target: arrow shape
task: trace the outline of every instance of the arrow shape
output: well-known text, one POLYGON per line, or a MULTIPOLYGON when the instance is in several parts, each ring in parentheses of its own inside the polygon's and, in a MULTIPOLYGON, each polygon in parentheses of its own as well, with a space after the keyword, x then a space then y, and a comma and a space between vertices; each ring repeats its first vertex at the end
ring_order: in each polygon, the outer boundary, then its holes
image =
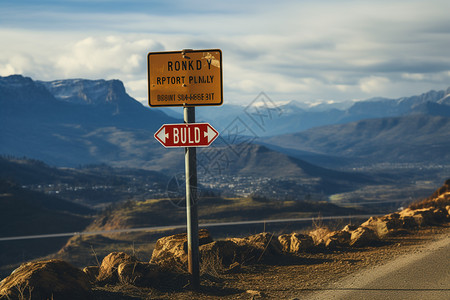
POLYGON ((218 135, 217 131, 215 131, 208 123, 207 130, 208 131, 204 132, 204 137, 207 137, 208 139, 208 144, 218 135))
POLYGON ((160 140, 164 143, 167 141, 165 140, 169 138, 169 133, 165 133, 165 127, 161 127, 163 128, 158 132, 157 136, 159 140, 160 140))

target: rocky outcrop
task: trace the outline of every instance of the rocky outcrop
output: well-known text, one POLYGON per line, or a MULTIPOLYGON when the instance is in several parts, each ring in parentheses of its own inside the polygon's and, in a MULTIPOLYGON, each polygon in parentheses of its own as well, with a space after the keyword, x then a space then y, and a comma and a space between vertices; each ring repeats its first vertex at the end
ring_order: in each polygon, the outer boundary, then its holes
POLYGON ((355 230, 351 233, 350 241, 349 245, 355 247, 359 247, 374 246, 379 240, 378 236, 376 234, 372 229, 365 227, 360 226, 355 230))
POLYGON ((349 246, 351 238, 351 234, 347 231, 346 231, 340 230, 342 231, 334 231, 329 233, 325 238, 325 247, 331 249, 335 249, 349 246))
POLYGON ((0 282, 0 299, 34 299, 38 300, 45 299, 66 299, 70 300, 81 299, 92 299, 91 284, 88 277, 84 272, 61 260, 47 260, 49 261, 31 262, 22 265, 9 276, 0 282))
POLYGON ((298 253, 308 251, 314 247, 314 242, 311 236, 304 234, 294 232, 290 234, 285 234, 278 236, 278 240, 282 248, 282 252, 293 253, 298 253))
POLYGON ((398 230, 404 228, 404 224, 403 219, 400 218, 400 214, 395 213, 380 217, 371 217, 365 222, 360 226, 364 227, 369 228, 375 232, 379 238, 383 238, 387 236, 394 235, 396 234, 398 230))
MULTIPOLYGON (((150 262, 169 267, 174 266, 185 266, 187 263, 188 246, 187 245, 187 233, 182 233, 161 238, 157 240, 150 262)), ((209 233, 206 229, 200 229, 199 232, 199 246, 210 243, 213 241, 209 233)))
POLYGON ((441 223, 448 219, 449 215, 447 210, 444 208, 437 208, 432 206, 427 208, 414 209, 408 208, 400 212, 400 216, 402 219, 409 220, 409 225, 414 227, 417 226, 423 227, 424 226, 436 225, 441 223))
POLYGON ((223 266, 228 267, 234 263, 243 260, 239 257, 242 257, 242 249, 235 243, 231 241, 216 241, 203 245, 199 247, 199 251, 201 260, 204 261, 208 260, 211 261, 216 260, 223 266))
POLYGON ((119 265, 124 264, 132 264, 138 261, 133 257, 123 252, 113 252, 106 256, 103 260, 100 267, 98 276, 95 280, 101 284, 111 283, 109 284, 116 283, 119 281, 118 271, 119 265))
POLYGON ((228 239, 238 245, 245 255, 242 259, 249 261, 254 261, 255 259, 258 261, 264 258, 268 258, 282 254, 282 247, 277 237, 270 233, 265 232, 242 238, 234 238, 228 239))
MULTIPOLYGON (((450 198, 447 188, 440 189, 435 198, 429 198, 423 203, 416 204, 399 212, 370 218, 359 226, 348 224, 341 230, 333 231, 325 227, 316 228, 307 234, 295 233, 285 234, 278 236, 265 232, 242 238, 232 238, 220 241, 213 241, 207 230, 199 230, 199 255, 204 268, 219 266, 221 271, 230 273, 239 271, 242 265, 279 259, 283 255, 300 255, 307 251, 337 250, 352 247, 376 247, 381 239, 412 229, 430 225, 437 225, 450 221, 450 198)), ((53 260, 23 264, 0 283, 0 299, 90 299, 94 296, 90 285, 125 284, 147 287, 171 282, 180 275, 186 275, 187 250, 187 234, 178 234, 158 239, 150 262, 141 262, 134 257, 122 252, 112 252, 104 258, 100 266, 85 267, 82 271, 61 260, 53 260), (169 269, 175 266, 175 270, 169 269)), ((183 277, 182 286, 186 285, 187 279, 183 277)))
MULTIPOLYGON (((201 259, 206 260, 214 259, 220 262, 223 266, 228 267, 234 263, 242 264, 245 263, 251 263, 278 256, 283 254, 282 247, 277 237, 269 233, 262 233, 243 238, 232 238, 222 241, 213 241, 207 231, 203 230, 201 234, 202 238, 200 242, 199 250, 201 259)), ((171 235, 173 236, 164 237, 158 240, 150 262, 155 263, 163 267, 174 268, 186 267, 187 257, 186 234, 171 235)))
POLYGON ((153 286, 159 283, 159 269, 158 265, 150 263, 135 261, 137 262, 122 263, 118 266, 117 271, 119 282, 124 283, 132 284, 138 286, 153 286))
POLYGON ((324 247, 326 242, 325 240, 327 236, 328 235, 332 232, 331 231, 329 228, 325 227, 319 227, 309 232, 308 235, 312 237, 313 240, 315 245, 320 247, 324 247))

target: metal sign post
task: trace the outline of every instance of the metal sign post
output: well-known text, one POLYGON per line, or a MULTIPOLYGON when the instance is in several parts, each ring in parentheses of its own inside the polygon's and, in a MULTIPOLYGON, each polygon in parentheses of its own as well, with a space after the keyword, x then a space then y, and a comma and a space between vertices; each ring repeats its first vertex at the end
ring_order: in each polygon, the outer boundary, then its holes
POLYGON ((159 142, 166 147, 185 147, 186 202, 188 255, 188 267, 192 277, 191 286, 195 289, 199 289, 200 285, 198 218, 197 205, 198 201, 197 188, 197 174, 196 147, 208 147, 219 134, 210 124, 195 124, 195 106, 206 106, 223 105, 222 58, 221 49, 197 50, 186 49, 182 51, 156 52, 150 52, 147 57, 148 73, 149 107, 184 106, 184 120, 185 126, 179 127, 179 124, 163 125, 154 135, 159 142))
MULTIPOLYGON (((197 196, 197 174, 196 151, 196 147, 185 147, 185 166, 186 188, 186 202, 187 224, 188 259, 188 264, 189 272, 192 277, 192 285, 195 289, 199 289, 200 283, 199 250, 198 223, 197 196)), ((195 107, 184 107, 184 123, 195 123, 195 107)))

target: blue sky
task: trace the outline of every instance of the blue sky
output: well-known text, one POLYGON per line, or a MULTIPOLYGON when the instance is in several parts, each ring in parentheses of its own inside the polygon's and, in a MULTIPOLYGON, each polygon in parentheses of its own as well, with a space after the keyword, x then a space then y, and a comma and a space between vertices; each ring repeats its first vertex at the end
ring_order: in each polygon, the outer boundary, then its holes
POLYGON ((264 92, 274 101, 298 100, 304 102, 353 100, 381 96, 392 98, 417 94, 433 89, 442 90, 450 86, 450 19, 450 0, 337 1, 198 1, 109 1, 103 0, 44 1, 0 0, 0 75, 22 74, 37 80, 52 80, 68 78, 107 79, 119 79, 124 82, 129 94, 145 103, 147 98, 146 55, 151 51, 218 48, 223 50, 224 103, 243 104, 251 102, 260 92, 264 92))

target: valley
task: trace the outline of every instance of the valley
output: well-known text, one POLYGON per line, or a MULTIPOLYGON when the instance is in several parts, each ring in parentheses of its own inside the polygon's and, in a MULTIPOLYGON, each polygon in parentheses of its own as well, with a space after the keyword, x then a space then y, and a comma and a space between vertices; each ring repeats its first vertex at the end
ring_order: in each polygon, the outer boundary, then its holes
MULTIPOLYGON (((185 182, 183 149, 165 149, 152 136, 164 123, 182 123, 180 114, 172 110, 146 108, 127 94, 120 80, 95 80, 73 79, 44 82, 17 75, 0 78, 0 171, 2 219, 0 230, 0 275, 6 276, 22 262, 42 258, 62 258, 77 266, 94 265, 107 254, 116 251, 130 251, 147 262, 159 237, 185 232, 185 182), (15 237, 64 233, 65 237, 10 240, 15 237)), ((247 106, 225 106, 218 108, 199 108, 197 121, 210 122, 221 133, 211 147, 197 149, 199 222, 206 225, 215 238, 239 237, 267 231, 281 235, 290 232, 305 232, 321 224, 337 229, 349 223, 359 224, 364 220, 354 216, 379 215, 398 211, 428 196, 449 177, 450 119, 448 89, 397 99, 372 99, 340 106, 323 104, 315 107, 301 106, 296 103, 277 105, 263 92, 247 106)), ((321 258, 311 255, 312 260, 321 258)))

